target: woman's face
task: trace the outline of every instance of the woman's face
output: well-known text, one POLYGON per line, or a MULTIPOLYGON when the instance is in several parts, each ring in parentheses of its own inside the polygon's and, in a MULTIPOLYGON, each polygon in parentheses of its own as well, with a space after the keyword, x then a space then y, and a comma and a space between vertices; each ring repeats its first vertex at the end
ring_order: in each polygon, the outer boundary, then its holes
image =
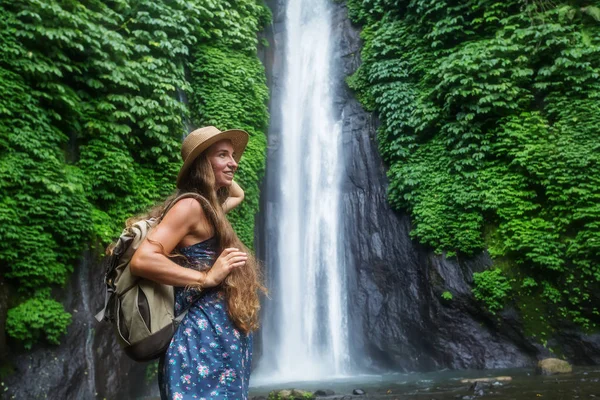
POLYGON ((213 169, 215 177, 216 189, 227 186, 228 188, 232 183, 234 174, 238 167, 238 165, 234 158, 234 151, 232 143, 229 139, 225 139, 212 144, 207 150, 207 157, 213 169))

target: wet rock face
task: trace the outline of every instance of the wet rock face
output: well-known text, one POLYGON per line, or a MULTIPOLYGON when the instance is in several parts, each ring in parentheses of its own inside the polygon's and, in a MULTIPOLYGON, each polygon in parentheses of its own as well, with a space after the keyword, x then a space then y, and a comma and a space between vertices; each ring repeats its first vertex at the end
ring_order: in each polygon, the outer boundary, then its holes
POLYGON ((97 323, 93 316, 103 303, 104 296, 101 283, 104 272, 101 266, 87 253, 75 271, 66 287, 62 290, 63 296, 57 293, 56 297, 62 301, 66 310, 72 313, 73 319, 67 334, 62 340, 60 346, 39 345, 29 352, 22 350, 13 350, 9 355, 10 362, 14 368, 14 373, 3 379, 7 391, 2 394, 7 399, 81 399, 96 398, 119 399, 135 398, 154 391, 155 384, 147 385, 145 379, 145 365, 131 361, 124 354, 120 348, 110 325, 105 323, 97 323))
MULTIPOLYGON (((343 213, 346 223, 345 230, 348 243, 347 261, 352 267, 351 286, 352 300, 350 315, 355 316, 351 330, 354 336, 355 352, 366 354, 366 366, 412 370, 442 368, 484 368, 529 365, 532 354, 488 328, 475 318, 479 310, 472 302, 469 283, 473 272, 485 269, 491 262, 485 254, 459 264, 434 255, 410 239, 410 217, 392 211, 386 200, 387 181, 384 166, 377 150, 376 130, 377 122, 374 117, 365 112, 344 83, 340 82, 338 90, 343 123, 344 151, 346 155, 347 178, 343 188, 343 213), (442 303, 441 294, 448 290, 454 295, 450 305, 442 303)), ((359 66, 360 42, 358 30, 349 23, 344 5, 337 5, 335 15, 335 23, 339 39, 338 57, 342 60, 342 76, 352 73, 359 66)))
MULTIPOLYGON (((472 274, 486 269, 492 262, 485 252, 469 259, 449 260, 424 248, 410 238, 410 217, 391 210, 386 199, 387 182, 384 165, 378 153, 376 135, 377 119, 364 111, 342 79, 356 70, 360 63, 360 40, 358 28, 350 24, 344 4, 335 3, 334 22, 338 43, 335 58, 340 61, 336 104, 343 122, 343 151, 346 155, 346 176, 343 188, 343 210, 347 245, 346 258, 350 271, 350 333, 358 364, 363 367, 421 370, 444 368, 495 368, 532 366, 538 358, 549 356, 548 351, 527 338, 519 317, 514 310, 508 309, 495 318, 483 312, 471 294, 472 274), (443 300, 441 296, 446 291, 452 293, 452 300, 443 300)), ((598 364, 600 360, 600 335, 586 336, 574 329, 566 329, 549 341, 549 345, 555 343, 571 360, 585 364, 598 364)))

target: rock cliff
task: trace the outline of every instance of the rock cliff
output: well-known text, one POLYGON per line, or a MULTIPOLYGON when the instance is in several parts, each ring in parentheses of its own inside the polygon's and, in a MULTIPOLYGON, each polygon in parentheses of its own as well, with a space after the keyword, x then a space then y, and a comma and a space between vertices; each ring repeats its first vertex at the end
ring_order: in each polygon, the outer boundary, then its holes
POLYGON ((73 319, 66 336, 62 338, 60 346, 36 345, 32 351, 26 351, 14 345, 9 357, 15 371, 4 379, 4 392, 0 394, 1 399, 90 399, 94 398, 119 399, 132 399, 145 394, 156 392, 158 388, 154 382, 147 383, 145 377, 146 365, 134 362, 127 358, 120 348, 110 325, 96 322, 94 315, 103 304, 104 293, 101 284, 104 271, 97 259, 88 252, 82 258, 66 287, 55 297, 62 300, 66 310, 72 313, 73 319))
MULTIPOLYGON (((544 348, 526 334, 520 316, 511 306, 495 317, 485 312, 471 295, 472 274, 491 266, 491 258, 485 253, 466 259, 447 258, 419 245, 410 236, 411 224, 409 216, 392 210, 386 199, 386 168, 377 151, 377 118, 364 111, 343 80, 359 67, 361 44, 358 27, 351 26, 344 3, 336 2, 334 6, 334 26, 337 44, 334 57, 337 70, 337 87, 336 108, 343 125, 343 151, 346 160, 343 193, 344 234, 347 239, 345 255, 350 277, 350 330, 354 362, 358 369, 415 371, 448 368, 457 369, 470 368, 477 369, 533 366, 538 359, 551 355, 550 347, 577 364, 600 364, 600 334, 584 335, 571 325, 557 331, 544 348), (453 294, 451 299, 442 299, 444 291, 453 294)), ((274 17, 272 29, 267 35, 272 46, 264 55, 271 91, 271 124, 269 136, 269 159, 277 157, 281 119, 277 105, 281 96, 284 25, 285 0, 269 1, 274 17)), ((269 190, 268 178, 278 173, 267 168, 267 180, 264 190, 269 190)), ((263 203, 262 214, 269 212, 268 205, 263 203)), ((270 234, 263 231, 259 222, 260 237, 270 234)), ((261 239, 259 249, 264 255, 264 244, 261 239)))

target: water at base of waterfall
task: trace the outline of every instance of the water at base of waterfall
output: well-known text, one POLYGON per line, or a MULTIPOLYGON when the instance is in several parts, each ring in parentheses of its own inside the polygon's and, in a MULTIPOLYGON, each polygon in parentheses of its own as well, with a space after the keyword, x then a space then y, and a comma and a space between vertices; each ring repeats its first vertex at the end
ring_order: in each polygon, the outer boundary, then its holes
POLYGON ((284 382, 262 385, 260 381, 251 380, 250 399, 266 396, 272 391, 292 388, 312 392, 319 390, 331 390, 336 394, 322 397, 328 400, 364 399, 365 396, 352 395, 354 389, 362 389, 370 400, 396 399, 409 400, 445 400, 487 398, 520 400, 533 399, 560 399, 569 400, 573 399, 596 398, 600 396, 600 366, 595 367, 574 367, 573 373, 549 376, 537 375, 533 369, 524 368, 510 369, 443 371, 424 373, 392 373, 384 375, 359 375, 342 379, 338 379, 298 382, 284 382), (508 377, 512 379, 487 382, 474 386, 472 382, 460 382, 465 379, 508 377))

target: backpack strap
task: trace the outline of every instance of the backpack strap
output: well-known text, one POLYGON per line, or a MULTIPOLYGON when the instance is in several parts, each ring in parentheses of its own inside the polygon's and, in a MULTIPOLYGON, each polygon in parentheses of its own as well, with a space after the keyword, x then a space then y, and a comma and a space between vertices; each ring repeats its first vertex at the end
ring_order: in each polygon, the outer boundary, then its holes
POLYGON ((106 270, 104 277, 105 289, 105 299, 104 304, 102 308, 95 316, 96 320, 100 322, 104 320, 110 320, 111 317, 110 312, 108 305, 111 299, 115 292, 115 288, 113 283, 109 281, 109 278, 116 267, 119 255, 113 253, 113 254, 105 256, 104 263, 108 264, 106 270))
POLYGON ((105 299, 104 304, 101 310, 95 315, 95 319, 99 322, 100 322, 106 319, 109 320, 110 318, 108 314, 109 314, 108 305, 110 301, 110 300, 114 294, 114 289, 106 284, 105 297, 105 299))

